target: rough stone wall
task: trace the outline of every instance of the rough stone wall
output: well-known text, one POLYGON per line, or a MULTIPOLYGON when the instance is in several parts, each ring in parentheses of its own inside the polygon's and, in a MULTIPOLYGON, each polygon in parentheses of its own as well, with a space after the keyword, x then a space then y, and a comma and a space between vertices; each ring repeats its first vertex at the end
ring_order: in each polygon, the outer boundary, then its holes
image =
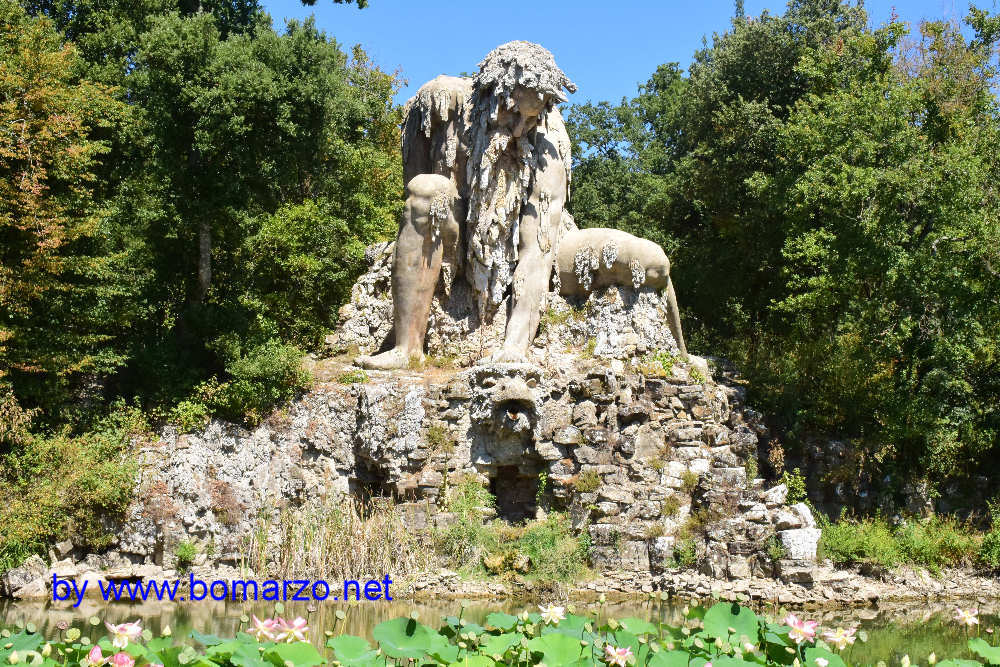
POLYGON ((500 516, 517 521, 553 511, 568 511, 576 528, 590 534, 595 569, 659 573, 676 566, 673 553, 682 540, 694 546, 701 571, 721 579, 778 574, 766 553, 767 540, 777 534, 791 557, 807 570, 815 549, 812 518, 805 506, 785 508, 782 487, 762 493, 760 480, 747 480, 745 464, 758 439, 740 407, 738 390, 697 377, 680 361, 669 370, 632 361, 575 355, 557 374, 532 364, 484 364, 461 370, 373 373, 365 384, 322 383, 285 413, 251 432, 216 421, 198 435, 166 432, 158 445, 143 450, 144 468, 141 496, 116 548, 128 560, 169 565, 177 540, 188 539, 214 543, 216 560, 235 565, 261 516, 272 519, 272 540, 279 540, 278 515, 332 497, 360 491, 394 496, 415 531, 445 512, 442 492, 472 475, 496 491, 500 516), (545 472, 550 485, 536 507, 539 474, 545 472))
MULTIPOLYGON (((715 381, 680 360, 665 320, 661 295, 648 288, 614 287, 595 291, 578 304, 549 293, 541 331, 530 352, 531 364, 476 363, 476 346, 438 319, 433 329, 441 351, 460 356, 457 365, 398 371, 370 371, 365 381, 343 384, 338 380, 349 370, 350 355, 312 362, 319 381, 312 391, 251 431, 216 420, 198 433, 182 434, 167 428, 157 443, 142 448, 138 497, 110 553, 74 556, 97 566, 173 566, 177 543, 184 539, 200 543, 205 565, 241 566, 249 548, 275 548, 282 542, 282 519, 357 494, 393 497, 411 531, 448 522, 446 489, 472 476, 496 493, 499 516, 516 522, 563 510, 591 540, 591 561, 597 571, 659 574, 676 567, 675 551, 688 553, 703 573, 718 578, 777 575, 787 580, 809 582, 819 535, 807 506, 786 507, 784 487, 763 491, 763 480, 747 480, 746 463, 757 450, 759 415, 743 407, 742 389, 715 381), (776 563, 770 554, 779 543, 784 554, 776 563), (539 494, 541 474, 549 483, 539 494)), ((335 341, 360 346, 387 327, 381 303, 388 286, 387 245, 373 252, 374 269, 358 283, 335 341)))

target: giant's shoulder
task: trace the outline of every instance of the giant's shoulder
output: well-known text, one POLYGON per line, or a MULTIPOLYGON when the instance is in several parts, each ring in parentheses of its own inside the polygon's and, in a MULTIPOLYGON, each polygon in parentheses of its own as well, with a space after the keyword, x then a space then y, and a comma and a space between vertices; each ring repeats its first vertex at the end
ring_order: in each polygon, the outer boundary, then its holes
POLYGON ((538 130, 557 152, 568 172, 571 162, 571 143, 559 106, 554 105, 547 112, 539 125, 538 130))

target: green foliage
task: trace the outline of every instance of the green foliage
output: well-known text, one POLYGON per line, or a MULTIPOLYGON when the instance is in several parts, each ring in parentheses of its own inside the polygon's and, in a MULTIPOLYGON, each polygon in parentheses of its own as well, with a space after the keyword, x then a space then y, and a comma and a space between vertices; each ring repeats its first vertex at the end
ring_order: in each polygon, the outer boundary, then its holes
POLYGON ((882 516, 857 520, 845 519, 823 526, 821 544, 822 554, 838 564, 871 563, 890 568, 905 564, 923 566, 936 573, 943 567, 954 567, 972 564, 980 553, 981 537, 967 525, 953 519, 934 517, 921 521, 908 521, 893 527, 882 516))
POLYGON ((226 382, 203 385, 202 394, 214 413, 231 420, 257 424, 277 405, 288 401, 297 394, 306 390, 311 384, 311 376, 301 366, 301 350, 273 339, 262 344, 254 346, 245 351, 238 347, 232 348, 226 353, 230 360, 225 366, 230 379, 226 382))
POLYGON ((210 414, 210 410, 203 402, 188 400, 184 400, 179 403, 171 410, 169 418, 182 432, 193 432, 200 429, 206 425, 209 420, 210 414))
POLYGON ((751 484, 754 479, 758 478, 759 472, 759 466, 756 449, 753 450, 747 457, 744 467, 746 475, 747 485, 751 484))
POLYGON ((426 434, 426 442, 432 451, 449 453, 453 451, 455 447, 455 440, 445 424, 435 423, 428 427, 426 434))
POLYGON ((447 501, 448 511, 453 512, 463 519, 481 519, 485 511, 495 507, 495 497, 475 478, 470 477, 456 485, 447 501))
POLYGON ((1000 529, 995 527, 983 537, 978 556, 979 562, 985 566, 995 570, 1000 569, 1000 529))
POLYGON ((12 188, 3 199, 15 205, 0 222, 0 240, 5 249, 0 281, 11 289, 0 290, 0 367, 6 372, 0 405, 6 414, 34 415, 32 428, 79 433, 91 428, 117 396, 135 397, 154 419, 169 419, 194 429, 209 415, 255 423, 307 384, 291 360, 294 348, 316 349, 336 322, 337 311, 364 265, 364 246, 392 236, 402 201, 397 108, 391 103, 398 81, 375 67, 359 47, 348 53, 310 22, 293 21, 277 32, 256 1, 190 3, 166 1, 26 0, 27 14, 11 1, 2 6, 5 45, 0 66, 12 75, 5 84, 34 100, 30 119, 11 107, 25 121, 19 146, 9 146, 0 165, 0 188, 12 188))
POLYGON ((602 481, 600 474, 593 470, 587 470, 580 473, 573 482, 573 486, 578 493, 590 493, 596 491, 600 486, 602 481))
POLYGON ((821 543, 823 555, 838 564, 869 562, 888 567, 895 567, 902 563, 903 557, 901 550, 893 535, 893 530, 882 517, 861 519, 857 521, 843 520, 831 524, 823 528, 821 543))
POLYGON ((548 473, 543 470, 538 474, 538 484, 535 499, 537 507, 542 505, 548 491, 549 483, 548 473))
POLYGON ((769 557, 772 561, 777 561, 782 559, 787 555, 787 551, 781 541, 776 535, 772 535, 766 542, 766 550, 769 557))
POLYGON ((681 491, 686 494, 691 495, 696 489, 699 482, 699 478, 698 474, 690 470, 686 470, 681 477, 681 491))
POLYGON ((786 471, 782 473, 781 482, 787 486, 787 492, 786 501, 789 505, 807 501, 808 496, 806 486, 806 481, 799 468, 795 468, 790 472, 786 471))
POLYGON ((531 558, 531 576, 542 580, 566 582, 575 581, 585 572, 590 546, 586 531, 579 537, 573 534, 569 518, 565 513, 551 513, 542 521, 529 523, 514 547, 531 558))
POLYGON ((882 476, 885 467, 928 474, 936 481, 971 475, 997 457, 1000 392, 995 365, 1000 346, 999 197, 994 188, 998 164, 997 66, 993 56, 998 36, 993 17, 972 7, 968 20, 970 40, 954 24, 924 23, 908 42, 901 22, 869 29, 864 9, 845 2, 803 1, 790 3, 783 14, 735 18, 730 29, 697 52, 686 76, 677 64, 661 65, 631 101, 573 106, 568 125, 574 144, 574 217, 584 226, 617 226, 661 242, 671 257, 690 339, 734 360, 749 383, 750 397, 782 426, 793 452, 812 432, 836 435, 856 441, 872 476, 882 476))
POLYGON ((339 383, 344 384, 366 383, 369 379, 368 374, 362 369, 353 369, 339 375, 337 379, 339 383))
POLYGON ((676 567, 686 569, 694 567, 697 562, 696 542, 691 538, 686 538, 678 541, 675 546, 673 554, 674 562, 676 567))
POLYGON ((60 539, 72 538, 75 544, 95 550, 108 546, 112 538, 107 520, 123 513, 131 502, 137 467, 132 455, 132 438, 149 438, 147 423, 137 409, 119 405, 113 413, 99 423, 95 429, 82 436, 59 434, 48 436, 30 435, 19 447, 0 455, 0 571, 17 565, 32 553, 44 553, 46 545, 60 539))
POLYGON ((661 512, 664 517, 669 518, 676 516, 680 509, 681 505, 680 499, 674 495, 670 495, 661 502, 661 512))
POLYGON ((573 307, 557 310, 550 306, 541 316, 539 322, 539 334, 565 324, 571 320, 580 320, 583 316, 583 311, 572 308, 573 307))
POLYGON ((984 535, 978 555, 979 562, 983 565, 995 570, 1000 569, 1000 499, 995 499, 986 502, 991 522, 990 530, 984 535))
POLYGON ((435 550, 455 567, 464 570, 480 571, 480 561, 487 572, 497 574, 516 571, 528 574, 529 578, 565 582, 576 580, 585 572, 590 545, 588 533, 574 536, 568 516, 560 513, 549 514, 544 520, 531 522, 523 526, 513 526, 501 520, 484 523, 484 516, 493 510, 496 500, 476 479, 470 478, 456 485, 451 491, 447 501, 447 509, 457 515, 456 522, 434 534, 435 550))
POLYGON ((638 369, 642 374, 650 376, 669 377, 673 375, 673 366, 678 361, 677 357, 666 351, 661 351, 644 358, 638 369))
POLYGON ((110 150, 105 137, 130 114, 126 107, 112 98, 107 88, 80 77, 81 61, 76 49, 64 46, 63 39, 49 20, 32 18, 13 0, 0 1, 0 71, 0 125, 8 129, 0 137, 0 281, 0 379, 4 410, 37 410, 36 423, 53 421, 52 409, 62 407, 62 419, 77 417, 81 407, 65 408, 69 399, 86 397, 95 379, 117 371, 125 361, 124 350, 115 344, 116 336, 129 327, 133 314, 127 303, 132 290, 128 268, 123 266, 112 241, 115 232, 108 228, 106 208, 100 203, 104 188, 99 179, 100 165, 110 150))
POLYGON ((186 572, 192 565, 198 553, 197 546, 192 542, 188 540, 183 540, 177 544, 174 553, 177 569, 181 572, 186 572))

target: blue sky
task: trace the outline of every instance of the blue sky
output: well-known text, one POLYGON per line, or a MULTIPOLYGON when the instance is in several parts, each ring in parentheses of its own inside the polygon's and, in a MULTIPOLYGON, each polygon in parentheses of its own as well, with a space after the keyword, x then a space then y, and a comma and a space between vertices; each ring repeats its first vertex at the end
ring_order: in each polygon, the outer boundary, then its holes
MULTIPOLYGON (((704 38, 728 28, 734 5, 733 0, 455 0, 371 0, 367 9, 335 4, 329 0, 318 0, 313 7, 304 7, 299 0, 262 0, 279 28, 286 18, 304 18, 314 13, 319 26, 346 47, 359 43, 384 70, 399 70, 408 83, 396 97, 403 102, 424 82, 440 73, 453 74, 474 70, 482 57, 497 45, 515 39, 535 40, 553 52, 558 63, 579 88, 569 101, 605 100, 618 101, 624 96, 632 96, 660 63, 675 61, 686 67, 704 38)), ((968 0, 869 0, 865 5, 873 24, 878 25, 886 21, 894 8, 902 20, 914 23, 924 18, 963 18, 968 0)), ((786 0, 744 0, 747 15, 757 15, 764 9, 782 14, 786 0)), ((998 0, 979 0, 978 6, 994 10, 998 0)))

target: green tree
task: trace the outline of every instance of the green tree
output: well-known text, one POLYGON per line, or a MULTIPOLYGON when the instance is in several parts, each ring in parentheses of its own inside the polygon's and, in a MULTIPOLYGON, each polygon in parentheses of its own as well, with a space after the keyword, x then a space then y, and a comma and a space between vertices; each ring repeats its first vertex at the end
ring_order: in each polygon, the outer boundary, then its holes
POLYGON ((93 202, 96 169, 108 145, 94 136, 118 122, 127 110, 103 87, 78 77, 78 56, 73 46, 65 45, 49 20, 30 18, 15 2, 0 2, 3 47, 0 71, 0 124, 9 130, 0 135, 0 380, 12 382, 19 398, 37 406, 46 396, 62 396, 86 379, 111 372, 123 363, 121 352, 107 345, 116 325, 127 323, 129 314, 119 306, 129 288, 118 271, 117 258, 105 242, 106 211, 93 202))
POLYGON ((857 439, 868 465, 919 475, 931 472, 937 480, 971 474, 998 446, 997 300, 997 198, 992 185, 998 163, 994 49, 998 33, 998 19, 973 8, 968 20, 976 35, 967 43, 956 26, 927 22, 912 39, 899 22, 869 30, 863 10, 835 0, 792 1, 783 16, 735 17, 731 29, 697 54, 686 77, 673 65, 661 66, 637 97, 618 106, 594 104, 573 108, 569 125, 579 153, 572 208, 580 223, 620 226, 662 242, 671 254, 680 298, 694 345, 732 357, 743 369, 758 400, 796 442, 816 432, 857 439))

